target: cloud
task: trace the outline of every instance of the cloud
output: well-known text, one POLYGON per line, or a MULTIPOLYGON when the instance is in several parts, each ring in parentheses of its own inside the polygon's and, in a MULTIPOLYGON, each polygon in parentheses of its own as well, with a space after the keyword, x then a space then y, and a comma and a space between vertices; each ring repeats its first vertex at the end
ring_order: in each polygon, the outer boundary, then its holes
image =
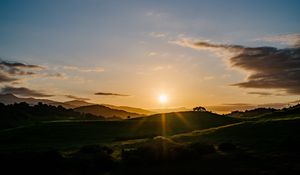
POLYGON ((273 96, 271 95, 276 96, 282 96, 285 94, 277 93, 263 92, 249 92, 247 93, 252 95, 267 96, 273 96))
POLYGON ((12 62, 4 61, 0 61, 0 65, 3 66, 5 66, 11 68, 29 68, 33 69, 31 68, 38 69, 43 69, 43 67, 38 65, 33 65, 17 62, 12 62))
POLYGON ((296 33, 292 34, 281 35, 269 36, 256 39, 256 41, 262 41, 271 42, 275 42, 277 43, 290 45, 292 46, 299 45, 300 38, 300 34, 296 33))
POLYGON ((151 32, 150 35, 151 36, 155 38, 163 38, 167 36, 165 33, 151 32))
POLYGON ((292 101, 289 103, 295 104, 299 104, 300 102, 300 100, 294 100, 296 101, 292 101))
POLYGON ((109 96, 128 96, 130 95, 116 93, 112 93, 102 92, 98 92, 93 95, 96 95, 109 96))
POLYGON ((211 80, 215 78, 214 76, 207 76, 203 77, 203 80, 211 80))
POLYGON ((71 95, 65 95, 65 97, 73 99, 83 101, 87 101, 91 99, 87 98, 84 98, 71 95))
POLYGON ((8 75, 4 73, 0 72, 0 83, 12 82, 18 80, 15 78, 11 77, 8 75))
POLYGON ((12 62, 4 61, 0 61, 0 71, 5 72, 8 74, 13 75, 31 75, 36 74, 33 72, 28 70, 37 70, 44 69, 44 67, 37 65, 26 64, 18 62, 12 62))
POLYGON ((4 61, 0 59, 0 82, 13 82, 19 80, 19 76, 31 76, 36 74, 36 71, 40 70, 45 69, 44 67, 37 65, 27 64, 19 62, 14 62, 4 61))
POLYGON ((167 70, 171 69, 174 67, 171 65, 159 65, 154 67, 153 66, 152 71, 156 71, 167 70))
POLYGON ((268 96, 273 95, 273 93, 263 92, 248 92, 248 94, 257 95, 264 96, 268 96))
POLYGON ((207 50, 211 51, 215 53, 222 52, 229 52, 232 56, 229 57, 229 61, 232 67, 239 68, 248 72, 249 74, 246 81, 234 84, 232 85, 244 88, 276 89, 284 90, 287 94, 300 94, 300 47, 297 46, 290 48, 279 49, 274 47, 248 47, 240 45, 220 44, 216 44, 204 41, 196 42, 189 40, 179 40, 179 41, 172 42, 176 44, 184 47, 188 47, 199 50, 207 50))
POLYGON ((1 91, 2 94, 11 94, 9 93, 13 94, 27 97, 50 97, 54 95, 52 95, 46 94, 38 91, 29 89, 24 87, 18 87, 6 86, 2 88, 1 91))
POLYGON ((158 54, 155 52, 150 52, 146 55, 149 56, 156 56, 158 54))
POLYGON ((67 70, 70 70, 82 72, 104 72, 104 69, 100 67, 85 67, 69 66, 64 66, 63 68, 67 70))

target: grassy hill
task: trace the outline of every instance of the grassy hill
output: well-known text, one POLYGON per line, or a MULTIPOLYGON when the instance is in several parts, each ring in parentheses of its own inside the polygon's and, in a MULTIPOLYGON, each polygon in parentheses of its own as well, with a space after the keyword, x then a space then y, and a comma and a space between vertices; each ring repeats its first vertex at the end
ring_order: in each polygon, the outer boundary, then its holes
POLYGON ((124 119, 130 117, 139 117, 143 115, 135 113, 128 112, 123 110, 115 109, 110 108, 103 105, 90 105, 88 106, 83 106, 75 108, 74 107, 74 111, 80 112, 83 113, 87 113, 95 115, 103 116, 107 118, 122 118, 124 119))
MULTIPOLYGON (((115 121, 85 121, 81 120, 75 121, 71 120, 65 121, 49 121, 6 130, 0 131, 0 160, 7 163, 6 167, 18 165, 24 168, 30 167, 30 171, 34 170, 38 172, 47 170, 55 174, 134 174, 247 174, 271 175, 276 174, 299 174, 300 170, 299 150, 300 112, 298 107, 295 107, 251 117, 232 117, 224 115, 219 115, 208 112, 185 112, 158 114, 146 117, 115 121)), ((16 169, 10 168, 10 172, 16 169)))
POLYGON ((161 135, 172 135, 184 132, 190 132, 194 130, 206 129, 211 127, 215 127, 239 122, 240 120, 207 112, 183 112, 181 113, 177 113, 159 114, 142 118, 137 118, 128 120, 116 121, 57 121, 40 123, 36 125, 31 125, 27 127, 0 132, 0 142, 1 143, 0 149, 10 149, 14 148, 19 149, 26 149, 24 148, 32 149, 47 148, 51 147, 55 148, 68 147, 72 147, 80 145, 102 143, 110 143, 117 141, 132 139, 149 138, 161 135))

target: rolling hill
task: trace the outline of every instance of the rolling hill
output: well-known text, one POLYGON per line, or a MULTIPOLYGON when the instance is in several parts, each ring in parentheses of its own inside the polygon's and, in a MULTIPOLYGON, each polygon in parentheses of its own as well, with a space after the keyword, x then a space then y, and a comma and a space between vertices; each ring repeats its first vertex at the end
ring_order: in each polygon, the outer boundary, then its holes
MULTIPOLYGON (((41 102, 44 104, 46 104, 54 106, 61 106, 67 109, 72 109, 84 106, 98 105, 97 104, 91 103, 81 100, 73 100, 64 102, 60 102, 46 99, 28 98, 26 98, 18 97, 13 94, 0 94, 0 103, 2 103, 6 105, 11 104, 23 102, 29 103, 27 104, 31 105, 35 105, 41 102)), ((120 115, 124 117, 126 114, 121 111, 125 111, 133 114, 128 114, 131 116, 137 116, 137 114, 146 115, 150 115, 155 113, 155 112, 140 108, 131 107, 127 106, 118 106, 106 104, 104 104, 100 106, 105 106, 111 109, 120 110, 119 113, 123 113, 118 115, 120 115)), ((105 110, 108 111, 109 109, 105 110)), ((110 116, 112 115, 107 115, 110 116)))
POLYGON ((134 113, 146 115, 150 115, 156 113, 156 112, 140 108, 131 107, 127 106, 118 106, 106 104, 101 104, 104 106, 108 107, 112 109, 122 110, 132 113, 134 113))
POLYGON ((74 111, 75 111, 83 113, 90 113, 90 114, 102 116, 108 118, 124 118, 122 119, 128 118, 129 115, 132 119, 134 117, 138 117, 142 116, 141 114, 133 113, 122 110, 114 109, 107 107, 103 105, 90 105, 88 106, 83 106, 75 108, 74 107, 74 111))
POLYGON ((0 94, 0 103, 2 103, 6 105, 8 104, 12 104, 16 103, 25 102, 31 105, 34 105, 40 102, 41 102, 45 104, 49 104, 54 103, 56 102, 51 100, 46 99, 42 99, 28 98, 24 98, 18 97, 12 94, 0 94))

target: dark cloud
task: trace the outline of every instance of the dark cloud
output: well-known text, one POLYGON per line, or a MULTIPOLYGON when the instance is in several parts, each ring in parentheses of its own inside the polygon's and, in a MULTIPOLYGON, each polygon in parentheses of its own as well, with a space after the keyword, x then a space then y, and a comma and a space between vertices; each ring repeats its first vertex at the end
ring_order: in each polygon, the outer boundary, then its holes
POLYGON ((93 95, 96 95, 109 96, 130 96, 125 94, 112 93, 102 92, 98 92, 93 95))
POLYGON ((238 45, 216 44, 211 43, 207 42, 197 42, 189 43, 185 42, 176 42, 176 44, 186 47, 190 47, 196 49, 212 50, 217 52, 221 50, 226 51, 234 55, 235 56, 230 57, 229 60, 232 66, 238 68, 248 71, 249 75, 246 81, 234 84, 232 86, 237 86, 243 88, 251 88, 274 89, 278 89, 283 90, 287 93, 300 95, 300 48, 298 44, 293 47, 289 48, 280 49, 273 47, 249 47, 238 45))
POLYGON ((36 65, 26 64, 18 62, 12 62, 4 61, 0 59, 0 82, 12 82, 17 80, 20 79, 15 76, 27 76, 37 74, 33 71, 44 69, 42 66, 36 65))
POLYGON ((37 65, 26 64, 18 62, 12 62, 4 61, 0 61, 0 71, 4 72, 11 75, 31 75, 36 74, 33 72, 28 70, 39 69, 45 69, 41 66, 37 65))
POLYGON ((268 96, 273 95, 273 93, 263 92, 248 92, 248 94, 257 95, 264 96, 268 96))
POLYGON ((283 96, 284 94, 279 93, 275 93, 263 92, 249 92, 247 93, 252 95, 267 96, 283 96))
POLYGON ((71 95, 65 95, 65 97, 77 100, 84 101, 91 100, 88 98, 84 98, 71 95))
POLYGON ((12 94, 28 97, 50 97, 54 95, 49 95, 41 92, 35 91, 37 90, 33 90, 23 87, 18 87, 6 86, 2 88, 1 91, 2 94, 12 94))
POLYGON ((197 42, 193 44, 198 47, 209 48, 220 48, 234 50, 240 50, 245 48, 243 46, 235 45, 218 44, 216 44, 205 42, 197 42))
POLYGON ((252 104, 246 103, 225 103, 227 104, 222 104, 222 106, 252 106, 252 104))
POLYGON ((43 67, 38 65, 34 65, 26 64, 18 62, 14 62, 0 61, 0 65, 3 66, 9 67, 12 68, 35 68, 42 69, 43 67))
POLYGON ((0 72, 0 83, 12 82, 18 80, 15 78, 11 77, 4 73, 0 72))

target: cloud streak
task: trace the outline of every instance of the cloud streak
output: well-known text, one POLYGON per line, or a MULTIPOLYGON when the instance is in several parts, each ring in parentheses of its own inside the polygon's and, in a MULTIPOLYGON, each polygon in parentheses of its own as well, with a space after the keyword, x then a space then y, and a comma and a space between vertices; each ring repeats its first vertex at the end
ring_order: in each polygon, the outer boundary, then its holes
POLYGON ((69 70, 81 72, 87 73, 94 72, 98 72, 98 73, 106 71, 101 67, 85 67, 69 66, 64 66, 63 68, 67 70, 69 70))
POLYGON ((65 97, 76 100, 85 101, 91 100, 89 98, 77 97, 78 96, 69 95, 65 95, 65 97))
POLYGON ((94 95, 107 96, 128 96, 130 95, 116 93, 104 92, 96 92, 98 93, 94 93, 94 95))
POLYGON ((1 72, 0 73, 0 83, 4 83, 16 81, 18 79, 11 77, 5 73, 1 72))
POLYGON ((27 76, 36 74, 36 72, 34 71, 44 69, 44 67, 37 65, 28 64, 17 62, 11 62, 0 60, 0 82, 11 82, 16 81, 19 79, 15 76, 27 76))
POLYGON ((300 42, 299 44, 300 38, 300 34, 295 33, 293 34, 280 35, 272 36, 263 37, 255 40, 260 41, 270 42, 273 43, 273 42, 283 44, 287 44, 293 46, 297 45, 299 46, 300 42))
POLYGON ((231 85, 243 88, 275 89, 285 90, 284 91, 289 94, 300 94, 300 47, 296 45, 295 47, 289 48, 280 49, 273 47, 249 47, 240 45, 220 44, 216 44, 204 41, 197 42, 186 40, 180 40, 172 43, 185 47, 188 47, 199 50, 207 50, 211 51, 215 53, 222 52, 230 52, 233 56, 229 57, 229 61, 232 67, 239 68, 248 72, 249 76, 247 77, 246 81, 238 83, 231 85))
POLYGON ((27 97, 50 97, 54 95, 45 94, 45 93, 34 90, 29 89, 24 87, 18 87, 6 86, 2 88, 1 91, 2 94, 13 94, 22 96, 27 97))

